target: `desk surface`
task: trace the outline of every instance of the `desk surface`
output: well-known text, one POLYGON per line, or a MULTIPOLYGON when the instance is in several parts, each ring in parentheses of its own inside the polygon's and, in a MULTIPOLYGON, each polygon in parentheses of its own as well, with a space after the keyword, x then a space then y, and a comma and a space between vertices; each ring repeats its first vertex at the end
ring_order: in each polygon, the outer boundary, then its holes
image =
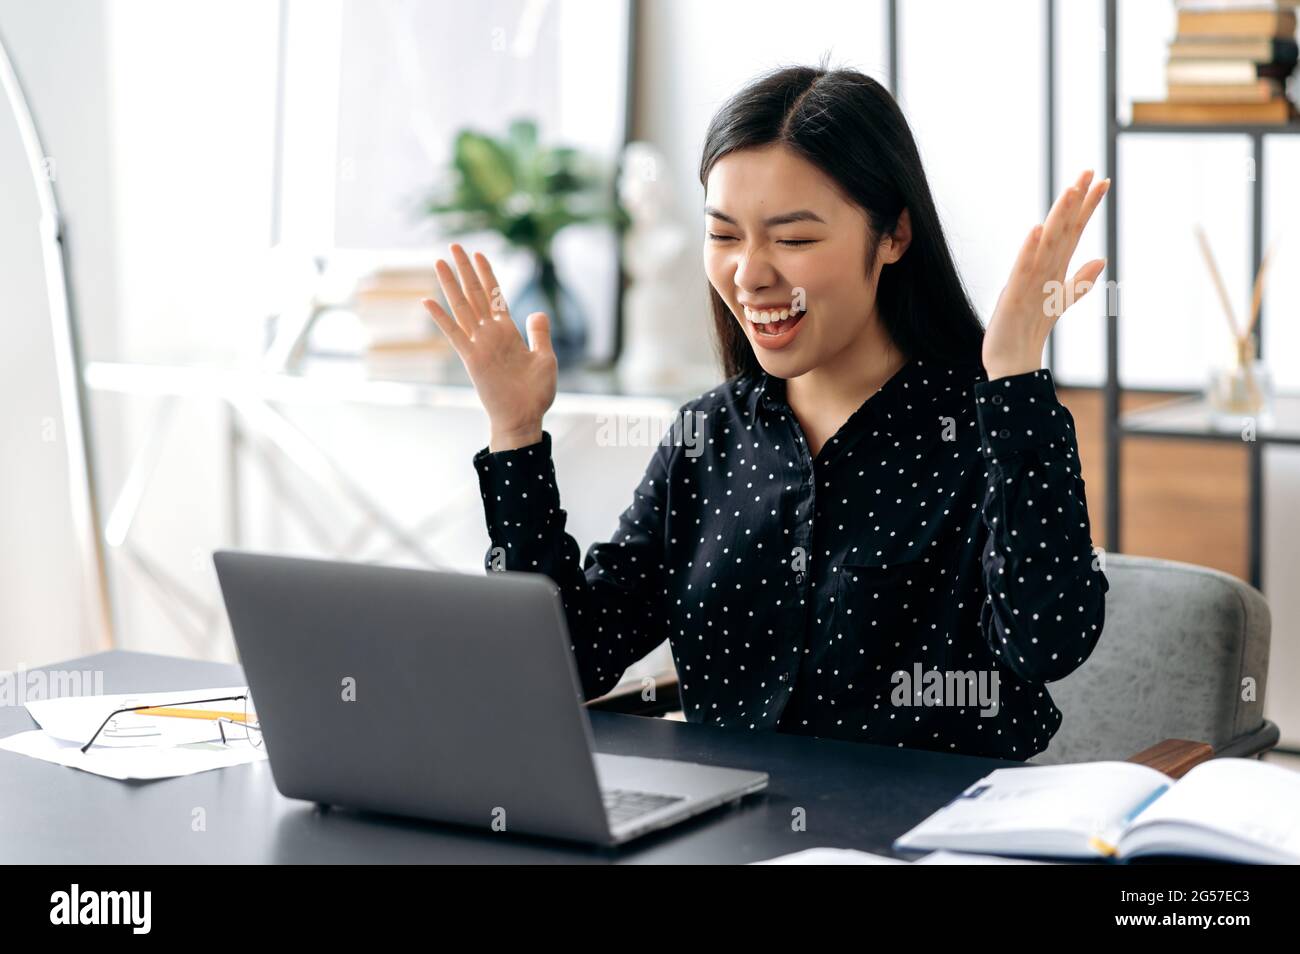
MULTIPOLYGON (((728 863, 749 862, 823 845, 891 854, 891 841, 993 769, 1018 764, 1001 760, 724 728, 592 711, 591 720, 599 752, 669 758, 767 771, 771 782, 764 793, 613 850, 336 810, 321 815, 312 805, 280 796, 265 762, 154 782, 120 782, 0 750, 0 862, 7 863, 544 863, 555 862, 728 863), (806 809, 806 832, 791 831, 792 812, 797 806, 806 809), (206 831, 193 831, 197 808, 206 816, 206 831)), ((245 680, 237 666, 114 650, 46 668, 103 672, 103 692, 162 691, 240 684, 245 680)), ((23 706, 0 707, 0 737, 36 727, 23 706)))
MULTIPOLYGON (((86 384, 91 390, 144 396, 220 398, 229 401, 256 399, 276 402, 333 405, 344 403, 378 407, 453 408, 481 411, 482 404, 459 361, 438 372, 401 378, 372 375, 362 361, 316 360, 293 372, 273 372, 247 360, 239 364, 196 361, 170 364, 114 362, 90 362, 83 373, 86 384)), ((617 371, 566 369, 559 374, 557 395, 547 415, 618 413, 671 418, 681 405, 721 383, 716 374, 693 376, 666 387, 636 387, 624 381, 617 371)))

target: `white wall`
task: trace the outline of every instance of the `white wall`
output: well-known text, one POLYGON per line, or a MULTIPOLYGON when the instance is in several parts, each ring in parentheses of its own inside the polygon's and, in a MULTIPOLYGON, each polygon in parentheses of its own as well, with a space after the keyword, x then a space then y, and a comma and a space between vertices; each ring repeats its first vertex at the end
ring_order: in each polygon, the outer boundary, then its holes
MULTIPOLYGON (((233 3, 101 2, 96 0, 43 4, 0 1, 0 29, 22 78, 53 166, 69 237, 73 288, 88 360, 167 360, 182 354, 216 360, 246 352, 260 340, 269 213, 275 5, 251 0, 233 3)), ((11 345, 2 351, 5 414, 0 424, 0 447, 7 465, 0 477, 0 539, 4 540, 0 598, 0 667, 34 665, 79 654, 91 648, 77 591, 61 431, 36 225, 36 203, 15 129, 6 107, 0 115, 0 175, 8 185, 0 194, 0 295, 10 315, 11 345), (53 443, 41 439, 48 418, 58 425, 53 443)), ((170 442, 159 477, 165 493, 150 496, 133 533, 156 562, 191 585, 211 588, 206 556, 223 532, 220 430, 211 408, 189 406, 177 420, 181 440, 170 442)), ((128 563, 113 560, 119 645, 210 656, 226 649, 183 640, 128 563)), ((152 402, 101 396, 92 401, 104 515, 157 408, 152 402)))
MULTIPOLYGON (((116 0, 107 4, 106 40, 112 67, 112 118, 120 320, 116 356, 135 361, 230 361, 249 355, 261 343, 267 306, 265 277, 270 241, 277 4, 253 0, 173 3, 166 0, 116 0)), ((157 474, 130 535, 150 560, 181 583, 211 601, 216 592, 209 554, 226 536, 224 418, 210 402, 181 401, 157 474)), ((206 640, 166 613, 150 585, 130 561, 117 559, 119 644, 127 648, 231 659, 230 640, 219 630, 206 640)), ((160 405, 154 400, 106 395, 96 399, 96 408, 118 408, 129 420, 132 450, 140 448, 160 405)), ((115 493, 125 473, 120 469, 106 473, 105 493, 115 493)))
MULTIPOLYGON (((64 435, 57 391, 38 231, 38 209, 28 165, 7 103, 0 99, 0 276, 0 302, 4 303, 5 340, 0 349, 0 463, 0 669, 40 664, 81 654, 90 641, 81 599, 69 511, 64 435)), ((109 72, 104 41, 105 11, 97 0, 74 0, 54 5, 0 0, 0 31, 34 111, 66 221, 72 275, 88 353, 101 355, 115 343, 117 274, 112 233, 113 197, 109 126, 109 72)), ((116 422, 105 417, 100 434, 101 458, 116 458, 116 422)))

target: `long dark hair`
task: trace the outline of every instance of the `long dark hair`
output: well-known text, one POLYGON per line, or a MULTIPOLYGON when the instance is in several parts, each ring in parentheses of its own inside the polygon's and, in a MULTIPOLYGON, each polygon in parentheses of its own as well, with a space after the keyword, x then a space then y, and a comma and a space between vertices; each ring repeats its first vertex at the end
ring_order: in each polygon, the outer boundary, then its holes
MULTIPOLYGON (((869 222, 867 273, 874 267, 877 240, 895 229, 903 209, 908 208, 913 236, 902 258, 882 270, 877 290, 878 312, 888 335, 905 356, 963 363, 979 360, 984 330, 957 271, 944 235, 913 136, 894 98, 878 82, 855 70, 822 67, 783 67, 757 79, 726 102, 714 117, 707 132, 700 169, 700 181, 704 186, 716 161, 736 150, 782 143, 827 174, 867 215, 869 222)), ((717 347, 728 377, 761 369, 752 348, 717 289, 709 287, 717 347)))

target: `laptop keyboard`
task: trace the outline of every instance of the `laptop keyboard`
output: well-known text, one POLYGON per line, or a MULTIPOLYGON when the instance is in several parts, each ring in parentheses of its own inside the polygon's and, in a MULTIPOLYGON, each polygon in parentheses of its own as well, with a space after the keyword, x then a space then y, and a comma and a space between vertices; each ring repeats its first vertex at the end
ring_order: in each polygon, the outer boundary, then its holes
POLYGON ((685 800, 680 796, 672 796, 638 791, 614 789, 603 789, 602 794, 607 815, 611 825, 617 825, 668 805, 685 800))

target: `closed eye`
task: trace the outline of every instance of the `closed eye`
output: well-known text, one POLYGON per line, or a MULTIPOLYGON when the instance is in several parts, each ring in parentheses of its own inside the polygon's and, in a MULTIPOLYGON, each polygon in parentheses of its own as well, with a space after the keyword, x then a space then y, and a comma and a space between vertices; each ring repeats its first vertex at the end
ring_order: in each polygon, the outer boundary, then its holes
MULTIPOLYGON (((811 244, 818 240, 777 240, 779 244, 791 247, 799 247, 811 244)), ((734 236, 725 235, 708 231, 707 235, 710 240, 717 241, 729 241, 736 240, 734 236)))

